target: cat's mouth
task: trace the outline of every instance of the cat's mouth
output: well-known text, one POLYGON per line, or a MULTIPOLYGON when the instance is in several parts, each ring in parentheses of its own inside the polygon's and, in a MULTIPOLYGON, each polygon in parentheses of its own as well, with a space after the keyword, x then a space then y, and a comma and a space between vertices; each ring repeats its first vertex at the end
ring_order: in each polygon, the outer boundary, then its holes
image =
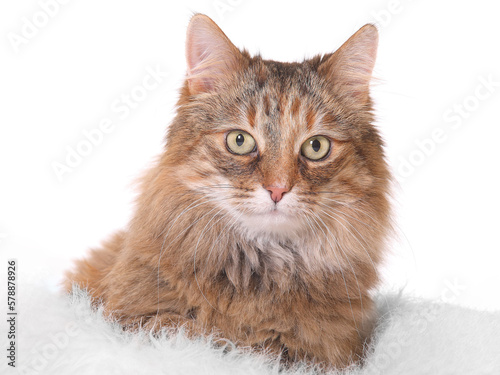
POLYGON ((284 225, 290 218, 290 217, 288 213, 284 212, 284 210, 277 208, 272 208, 270 210, 258 213, 255 213, 251 215, 254 219, 259 220, 263 220, 263 222, 283 223, 284 225))
POLYGON ((285 217, 290 217, 289 212, 289 207, 286 207, 277 203, 272 203, 274 204, 267 206, 269 207, 264 207, 259 211, 261 212, 255 212, 255 215, 262 217, 271 217, 275 218, 280 217, 287 218, 285 217))
POLYGON ((281 223, 285 224, 288 219, 289 219, 288 215, 281 210, 277 209, 272 209, 272 210, 255 215, 262 220, 272 222, 276 224, 281 223))
POLYGON ((263 210, 242 216, 240 220, 243 225, 252 233, 256 235, 265 233, 275 235, 285 236, 287 237, 296 234, 302 227, 300 220, 298 220, 297 215, 292 215, 288 207, 280 207, 279 204, 263 210))
POLYGON ((288 217, 288 214, 282 209, 278 208, 278 206, 276 205, 273 207, 266 213, 265 214, 269 215, 272 217, 288 217))

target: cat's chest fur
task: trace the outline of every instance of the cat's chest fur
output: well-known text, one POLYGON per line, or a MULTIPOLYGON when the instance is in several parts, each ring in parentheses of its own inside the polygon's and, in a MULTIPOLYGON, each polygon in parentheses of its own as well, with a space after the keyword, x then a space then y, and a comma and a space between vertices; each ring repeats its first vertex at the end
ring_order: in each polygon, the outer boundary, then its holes
POLYGON ((370 310, 371 302, 366 292, 366 286, 369 282, 358 268, 358 279, 350 272, 340 269, 328 268, 309 263, 314 256, 320 256, 323 244, 319 239, 303 238, 287 239, 249 238, 244 235, 236 235, 219 242, 216 246, 198 247, 198 260, 183 265, 184 273, 164 270, 168 280, 160 292, 160 304, 172 308, 172 287, 178 294, 175 300, 184 302, 177 312, 194 321, 195 327, 215 327, 222 332, 222 336, 247 346, 274 340, 279 344, 282 336, 295 337, 301 336, 302 322, 332 321, 341 326, 345 323, 345 315, 349 321, 354 313, 360 323, 364 314, 370 310))
MULTIPOLYGON (((222 224, 200 235, 202 228, 195 228, 191 233, 184 237, 183 242, 175 243, 166 251, 167 257, 165 268, 159 265, 167 278, 177 274, 183 278, 189 275, 195 279, 197 285, 204 281, 207 288, 218 289, 222 287, 233 289, 235 293, 262 292, 278 288, 285 293, 298 289, 296 283, 307 283, 307 279, 312 275, 340 272, 330 260, 325 258, 325 254, 330 253, 327 249, 328 244, 322 235, 312 236, 305 233, 298 233, 292 236, 271 236, 267 234, 250 232, 243 226, 236 226, 225 232, 222 224), (172 268, 183 270, 182 275, 178 272, 172 272, 172 268)), ((202 221, 199 226, 204 226, 202 221)))
MULTIPOLYGON (((181 291, 186 297, 190 306, 203 305, 218 312, 226 312, 227 306, 242 304, 239 309, 253 308, 249 301, 256 300, 261 305, 276 304, 284 311, 293 312, 295 302, 322 303, 328 300, 330 295, 334 295, 340 299, 347 298, 357 298, 360 292, 358 283, 356 291, 352 291, 350 296, 348 289, 353 289, 353 271, 346 272, 325 258, 328 244, 322 237, 296 236, 289 238, 274 238, 266 235, 250 236, 244 230, 236 229, 221 237, 215 235, 220 232, 216 229, 213 234, 206 234, 207 239, 203 243, 186 238, 184 243, 168 255, 157 276, 165 281, 167 290, 169 285, 176 285, 175 289, 181 291), (191 254, 191 257, 179 257, 178 253, 191 254), (216 243, 209 240, 216 237, 216 243), (192 247, 196 241, 196 247, 194 251, 192 247)), ((276 310, 278 306, 274 306, 272 310, 276 310)))

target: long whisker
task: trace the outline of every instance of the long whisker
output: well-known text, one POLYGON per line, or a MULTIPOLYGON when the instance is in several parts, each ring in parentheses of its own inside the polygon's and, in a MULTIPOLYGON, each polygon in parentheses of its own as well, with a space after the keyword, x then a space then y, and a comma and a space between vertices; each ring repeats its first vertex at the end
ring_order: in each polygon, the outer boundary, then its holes
MULTIPOLYGON (((322 199, 330 201, 356 211, 368 217, 369 218, 374 222, 376 222, 376 220, 370 215, 365 211, 364 211, 359 208, 349 204, 332 199, 328 198, 322 198, 322 199)), ((375 230, 375 228, 369 224, 362 221, 357 218, 347 214, 348 213, 343 213, 344 215, 349 217, 365 225, 370 228, 375 230)))
MULTIPOLYGON (((218 309, 214 307, 206 297, 201 288, 199 282, 197 275, 196 266, 196 255, 198 247, 202 237, 211 221, 224 209, 222 207, 217 213, 213 215, 211 219, 208 221, 201 233, 198 240, 197 245, 196 243, 193 259, 193 267, 195 279, 198 288, 200 292, 208 304, 216 311, 220 313, 218 309)), ((223 217, 227 215, 229 213, 224 213, 223 217)), ((216 223, 214 223, 209 229, 213 227, 216 223)), ((218 220, 220 221, 222 218, 218 220)))
MULTIPOLYGON (((358 237, 351 232, 341 221, 334 217, 330 215, 326 211, 322 210, 322 212, 328 216, 333 219, 343 227, 361 246, 364 251, 368 257, 373 268, 376 273, 377 269, 374 263, 372 258, 364 245, 359 241, 358 237)), ((348 220, 346 222, 354 229, 365 243, 367 245, 368 245, 366 241, 356 228, 357 227, 353 226, 348 220)), ((327 207, 332 214, 340 218, 341 218, 340 214, 335 212, 334 212, 332 208, 326 205, 322 204, 323 206, 327 207)), ((388 301, 386 296, 384 294, 384 297, 386 305, 388 305, 388 301)), ((359 289, 359 285, 358 283, 358 287, 359 289)))
POLYGON ((328 197, 336 197, 346 199, 346 198, 350 199, 351 203, 359 202, 360 201, 364 201, 367 197, 363 195, 358 195, 347 193, 340 192, 336 191, 315 191, 313 192, 306 192, 303 194, 314 195, 320 195, 323 197, 321 198, 328 197))
MULTIPOLYGON (((346 227, 338 220, 332 217, 335 220, 346 229, 361 246, 364 251, 368 257, 373 268, 376 273, 378 268, 376 267, 372 258, 365 246, 361 243, 356 235, 355 235, 346 227)), ((338 217, 341 218, 341 215, 345 215, 363 224, 366 224, 349 215, 342 211, 338 212, 335 212, 332 207, 325 204, 319 203, 322 205, 327 208, 328 208, 329 212, 338 217)), ((348 220, 345 222, 351 226, 351 227, 359 236, 365 243, 367 245, 368 245, 366 241, 361 234, 353 224, 348 220)), ((390 305, 386 295, 383 296, 386 306, 390 305)), ((351 208, 358 210, 356 207, 348 207, 351 208)), ((323 212, 327 215, 331 217, 327 212, 323 212)), ((363 211, 359 210, 357 211, 363 213, 363 211)))
MULTIPOLYGON (((170 241, 173 242, 196 224, 202 219, 209 214, 217 209, 217 206, 216 206, 210 210, 194 221, 182 231, 174 238, 170 241)), ((218 201, 213 199, 205 203, 212 203, 218 201)), ((219 201, 225 200, 229 200, 230 199, 229 197, 224 199, 219 199, 219 201)))
POLYGON ((215 184, 213 185, 208 185, 197 187, 196 191, 193 192, 199 191, 208 190, 215 188, 228 189, 240 190, 249 191, 252 189, 240 187, 228 184, 215 184))
MULTIPOLYGON (((341 225, 348 233, 352 235, 352 236, 361 246, 363 250, 364 250, 368 257, 374 270, 377 271, 377 269, 369 253, 366 248, 360 241, 358 237, 352 232, 341 222, 334 217, 330 216, 326 211, 322 210, 325 214, 333 219, 341 225)), ((333 212, 335 211, 330 207, 328 205, 322 204, 323 206, 327 208, 330 213, 340 218, 342 213, 333 212)), ((356 228, 357 227, 353 226, 348 220, 346 221, 353 229, 365 243, 367 245, 368 245, 366 241, 356 228)))
MULTIPOLYGON (((155 319, 158 317, 160 308, 160 273, 161 259, 164 253, 164 247, 169 234, 174 225, 180 218, 182 216, 193 209, 200 206, 204 204, 210 203, 216 200, 210 199, 205 196, 194 201, 179 214, 171 224, 167 232, 164 237, 160 251, 157 266, 157 313, 155 319), (206 200, 193 206, 193 205, 203 199, 206 200)), ((176 236, 174 240, 184 233, 188 230, 206 215, 213 211, 213 209, 205 214, 200 218, 186 228, 176 236)))
MULTIPOLYGON (((332 214, 339 218, 343 217, 340 215, 344 215, 350 218, 355 219, 349 215, 345 214, 345 212, 336 212, 332 207, 327 205, 328 204, 321 203, 317 203, 320 205, 325 208, 332 214)), ((366 250, 363 244, 359 241, 358 237, 353 234, 344 224, 335 218, 331 216, 325 211, 323 210, 324 213, 331 218, 335 220, 351 234, 363 248, 366 252, 366 250)), ((367 246, 368 244, 366 241, 356 228, 356 227, 351 224, 347 219, 346 221, 361 238, 365 243, 367 246)))
MULTIPOLYGON (((348 263, 356 282, 358 289, 360 300, 361 310, 363 310, 363 302, 360 287, 356 273, 349 259, 349 257, 344 250, 344 249, 340 242, 330 230, 326 225, 319 215, 317 215, 319 220, 321 221, 327 230, 331 235, 341 251, 344 257, 348 263)), ((327 213, 323 211, 324 210, 319 209, 324 213, 327 213)))
MULTIPOLYGON (((354 314, 352 307, 350 294, 349 293, 346 280, 343 272, 342 267, 339 267, 340 272, 344 282, 345 288, 347 295, 350 308, 355 328, 359 336, 360 337, 361 337, 354 314)), ((314 217, 315 215, 319 220, 320 218, 312 210, 308 210, 313 216, 311 216, 311 219, 315 222, 317 226, 323 233, 331 248, 333 253, 336 258, 338 262, 340 266, 340 261, 333 246, 330 241, 329 238, 314 217)), ((323 225, 328 229, 324 223, 323 221, 323 225)), ((359 289, 359 284, 358 287, 359 289)))
MULTIPOLYGON (((334 199, 328 198, 323 197, 322 199, 328 200, 344 206, 354 210, 366 216, 371 219, 373 223, 377 222, 368 212, 364 211, 357 207, 338 201, 334 199)), ((403 236, 410 249, 415 266, 417 264, 416 259, 415 252, 408 238, 404 232, 401 228, 397 223, 392 223, 394 229, 403 236)), ((342 213, 345 215, 375 230, 372 226, 356 218, 345 213, 342 213)))
POLYGON ((197 188, 197 190, 204 190, 218 188, 223 188, 240 189, 230 185, 208 185, 206 186, 202 186, 197 188))
POLYGON ((176 221, 182 216, 189 211, 203 204, 209 203, 211 200, 207 200, 199 204, 192 206, 195 203, 206 197, 203 197, 193 202, 177 216, 175 220, 171 224, 167 232, 164 237, 160 251, 157 266, 157 311, 155 319, 155 324, 159 314, 160 306, 160 271, 161 259, 164 253, 164 246, 167 238, 176 221))
MULTIPOLYGON (((243 212, 239 212, 241 213, 236 217, 234 217, 232 221, 228 221, 225 226, 221 229, 220 233, 214 242, 208 253, 207 258, 207 263, 210 258, 212 253, 212 251, 215 247, 216 244, 218 244, 220 239, 223 234, 225 234, 231 230, 237 222, 239 218, 243 215, 243 212), (229 224, 231 224, 227 230, 226 232, 226 228, 227 228, 229 224)), ((232 211, 237 211, 237 209, 243 204, 240 204, 235 207, 232 211)))
MULTIPOLYGON (((207 197, 205 196, 203 196, 193 202, 190 203, 174 220, 168 230, 169 232, 170 230, 178 219, 185 213, 199 206, 199 205, 192 207, 193 205, 203 199, 207 199, 207 197)), ((166 226, 158 236, 159 238, 167 230, 166 226)), ((203 202, 199 204, 203 204, 205 202, 203 202)), ((168 231, 167 234, 168 236, 168 231)))

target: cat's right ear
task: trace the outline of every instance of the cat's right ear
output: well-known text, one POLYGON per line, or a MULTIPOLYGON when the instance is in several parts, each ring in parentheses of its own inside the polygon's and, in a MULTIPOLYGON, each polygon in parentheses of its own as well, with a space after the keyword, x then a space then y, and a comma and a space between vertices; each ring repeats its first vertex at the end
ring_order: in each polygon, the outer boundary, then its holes
POLYGON ((192 17, 187 30, 186 51, 188 88, 191 95, 199 94, 216 90, 218 84, 233 73, 242 63, 243 57, 241 53, 217 25, 217 24, 208 17, 202 14, 197 14, 192 17))
POLYGON ((322 74, 327 77, 332 84, 337 93, 363 103, 367 101, 369 97, 369 86, 376 57, 378 41, 378 32, 376 27, 370 24, 366 24, 352 36, 334 53, 323 62, 318 70, 322 74))

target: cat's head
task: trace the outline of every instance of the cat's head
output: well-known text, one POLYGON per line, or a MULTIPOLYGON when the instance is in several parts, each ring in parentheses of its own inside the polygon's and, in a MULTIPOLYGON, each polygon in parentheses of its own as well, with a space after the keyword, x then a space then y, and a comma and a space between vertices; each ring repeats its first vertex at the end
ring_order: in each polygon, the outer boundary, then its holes
POLYGON ((187 77, 179 102, 178 115, 169 130, 165 160, 176 168, 177 179, 198 198, 213 201, 221 212, 230 216, 235 224, 255 235, 264 233, 281 237, 301 234, 322 226, 356 228, 359 224, 355 220, 375 226, 388 211, 387 196, 389 175, 384 158, 381 138, 374 127, 369 87, 379 36, 373 25, 365 25, 334 53, 297 63, 282 63, 251 56, 235 47, 214 22, 204 15, 195 15, 189 24, 186 43, 187 77), (367 217, 355 210, 363 210, 367 217), (369 219, 373 214, 376 224, 369 219))

